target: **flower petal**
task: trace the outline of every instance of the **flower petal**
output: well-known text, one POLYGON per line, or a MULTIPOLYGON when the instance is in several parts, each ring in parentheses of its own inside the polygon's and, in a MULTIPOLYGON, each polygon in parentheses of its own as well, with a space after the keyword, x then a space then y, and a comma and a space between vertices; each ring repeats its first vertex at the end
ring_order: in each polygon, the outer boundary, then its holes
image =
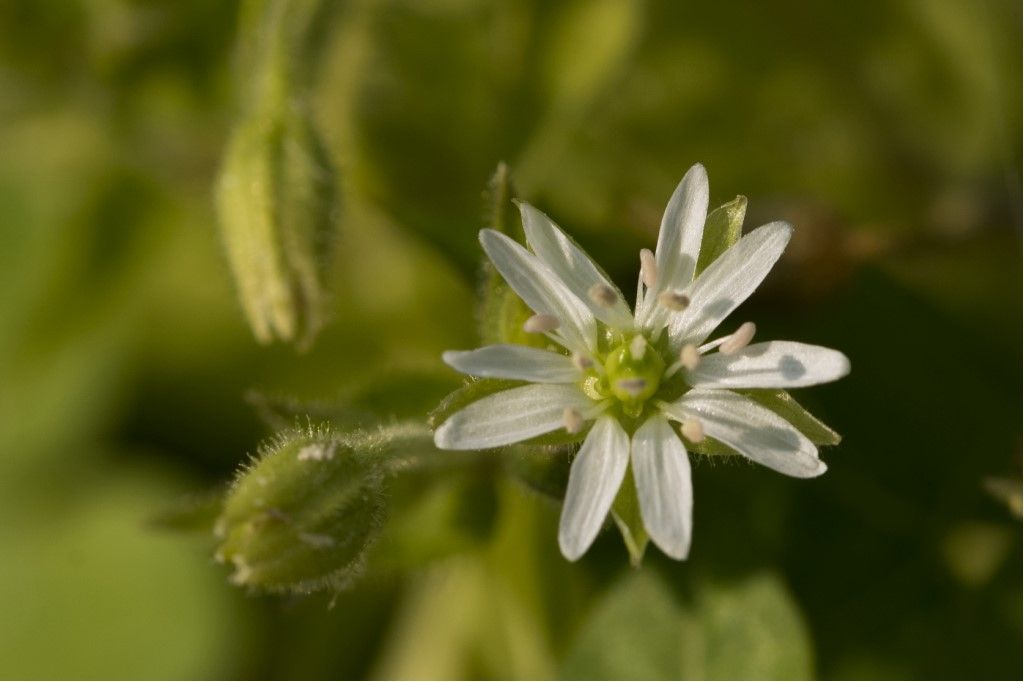
POLYGON ((706 172, 702 164, 695 164, 687 172, 677 187, 669 201, 662 219, 655 255, 658 273, 657 282, 646 294, 637 318, 643 326, 649 326, 658 315, 657 297, 662 291, 674 289, 681 290, 691 283, 700 251, 709 198, 709 186, 706 172))
POLYGON ((571 383, 580 379, 581 372, 567 356, 547 350, 518 345, 503 344, 488 346, 470 351, 447 351, 442 355, 444 362, 460 372, 473 376, 493 378, 512 379, 548 384, 571 383))
POLYGON ((663 406, 664 413, 671 418, 681 421, 693 416, 700 420, 705 434, 731 447, 751 460, 787 475, 802 478, 820 476, 828 467, 817 457, 817 448, 795 428, 775 413, 745 397, 731 391, 705 388, 691 390, 675 403, 663 406))
POLYGON ((531 384, 493 394, 471 404, 451 416, 435 431, 434 441, 439 448, 457 450, 488 449, 518 442, 562 428, 564 421, 564 409, 571 408, 584 413, 593 406, 593 402, 583 394, 577 386, 564 384, 548 385, 531 384))
POLYGON ((717 353, 703 356, 698 367, 685 373, 686 382, 692 387, 741 388, 788 388, 815 385, 837 380, 849 373, 850 363, 846 356, 838 351, 818 346, 785 341, 775 341, 751 345, 732 355, 717 353))
POLYGON ((551 335, 571 350, 584 352, 594 350, 596 342, 596 326, 594 317, 590 310, 544 262, 507 236, 493 230, 485 229, 480 232, 480 240, 484 249, 498 270, 512 289, 538 314, 552 315, 560 321, 560 327, 551 335))
POLYGON ((690 464, 683 444, 663 415, 655 415, 646 421, 633 436, 631 457, 641 514, 645 528, 655 544, 671 557, 680 560, 685 559, 689 551, 692 527, 692 511, 693 499, 690 464))
POLYGON ((614 417, 604 416, 597 420, 571 465, 569 480, 559 526, 559 545, 564 556, 571 561, 578 559, 590 546, 600 530, 622 482, 629 459, 629 440, 627 435, 614 417))
POLYGON ((520 202, 519 206, 528 243, 538 257, 550 267, 579 299, 588 306, 596 318, 615 329, 628 329, 633 327, 633 317, 620 291, 584 251, 545 214, 526 202, 520 202), (596 285, 606 287, 614 296, 610 305, 602 305, 592 299, 591 290, 596 285))
POLYGON ((685 292, 690 300, 689 306, 683 311, 670 317, 668 328, 670 341, 675 350, 687 343, 701 344, 716 327, 757 288, 782 254, 792 234, 792 228, 784 222, 774 222, 758 228, 742 238, 699 275, 685 292))

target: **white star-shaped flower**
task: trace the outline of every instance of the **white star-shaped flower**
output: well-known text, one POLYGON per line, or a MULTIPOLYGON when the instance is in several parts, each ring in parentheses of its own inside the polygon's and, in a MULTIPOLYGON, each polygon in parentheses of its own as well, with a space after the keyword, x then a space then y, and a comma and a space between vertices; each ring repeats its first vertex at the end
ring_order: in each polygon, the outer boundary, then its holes
POLYGON ((576 433, 592 425, 572 463, 559 529, 559 544, 564 557, 575 561, 589 548, 601 528, 631 463, 643 525, 653 542, 672 558, 685 559, 691 543, 693 499, 690 466, 684 440, 695 444, 710 436, 753 461, 792 477, 816 477, 826 470, 814 444, 782 417, 732 389, 801 387, 837 380, 849 372, 849 361, 840 351, 783 340, 751 344, 756 327, 748 321, 731 334, 708 342, 713 330, 755 290, 784 251, 793 230, 786 222, 769 223, 745 235, 694 278, 707 212, 709 192, 706 172, 699 163, 688 171, 671 198, 662 221, 656 251, 642 250, 636 309, 632 314, 620 291, 582 249, 541 212, 526 203, 519 204, 530 251, 503 234, 487 228, 479 233, 483 248, 504 279, 535 314, 523 325, 526 332, 545 335, 565 352, 508 344, 444 353, 445 362, 468 376, 521 380, 529 383, 487 396, 451 415, 435 432, 436 446, 447 449, 483 449, 509 445, 561 429, 576 433))

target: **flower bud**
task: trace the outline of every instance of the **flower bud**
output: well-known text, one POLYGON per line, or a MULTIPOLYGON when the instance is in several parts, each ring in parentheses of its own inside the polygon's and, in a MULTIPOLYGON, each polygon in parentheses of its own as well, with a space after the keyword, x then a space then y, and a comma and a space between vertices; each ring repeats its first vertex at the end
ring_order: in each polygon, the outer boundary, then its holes
POLYGON ((332 241, 332 226, 337 210, 336 176, 326 153, 306 116, 282 104, 262 107, 240 123, 231 136, 218 183, 217 202, 221 232, 242 306, 257 340, 265 344, 277 339, 295 343, 300 349, 309 347, 324 321, 324 272, 332 241))
MULTIPOLYGON (((381 524, 384 513, 383 484, 391 454, 408 441, 385 432, 341 434, 324 427, 285 432, 263 447, 254 462, 238 476, 228 495, 214 531, 221 541, 215 557, 234 566, 232 583, 270 591, 304 592, 343 585, 361 566, 364 555, 381 524)), ((428 438, 425 428, 417 437, 428 438)))

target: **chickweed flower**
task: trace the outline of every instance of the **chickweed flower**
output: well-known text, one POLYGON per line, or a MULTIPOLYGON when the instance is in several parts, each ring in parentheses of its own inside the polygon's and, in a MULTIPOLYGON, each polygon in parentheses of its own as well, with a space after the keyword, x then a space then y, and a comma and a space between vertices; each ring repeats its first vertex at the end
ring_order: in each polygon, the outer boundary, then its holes
POLYGON ((596 538, 631 465, 643 524, 652 541, 671 557, 685 560, 691 544, 693 495, 687 447, 710 437, 753 461, 792 477, 811 478, 826 472, 815 445, 788 421, 734 389, 801 387, 833 381, 849 373, 849 360, 837 350, 787 341, 754 342, 756 327, 752 321, 709 341, 716 327, 753 293, 779 258, 790 239, 792 227, 776 221, 747 233, 695 277, 710 194, 705 170, 699 163, 688 171, 670 199, 661 224, 656 251, 642 250, 637 298, 632 312, 619 290, 583 250, 544 214, 527 203, 519 203, 529 249, 489 228, 480 232, 481 244, 501 276, 535 314, 524 322, 524 332, 547 336, 548 349, 506 344, 444 353, 445 362, 466 375, 516 380, 527 383, 482 398, 452 415, 434 431, 436 446, 456 450, 496 448, 559 430, 587 434, 572 464, 559 526, 559 546, 567 560, 579 559, 596 538))

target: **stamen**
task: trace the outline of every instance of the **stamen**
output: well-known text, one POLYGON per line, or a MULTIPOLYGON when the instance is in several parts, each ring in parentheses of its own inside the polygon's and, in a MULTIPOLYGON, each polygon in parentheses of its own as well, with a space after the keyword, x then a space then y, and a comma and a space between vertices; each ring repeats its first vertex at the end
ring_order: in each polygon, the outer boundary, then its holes
POLYGON ((544 314, 535 314, 526 320, 523 325, 523 330, 528 333, 546 333, 556 330, 560 325, 560 321, 555 316, 544 314))
POLYGON ((624 379, 619 379, 616 383, 616 387, 625 392, 633 396, 639 396, 647 387, 647 381, 642 378, 628 378, 624 379))
POLYGON ((566 407, 563 413, 563 424, 566 431, 570 434, 574 434, 579 433, 582 429, 584 422, 583 416, 579 412, 572 408, 566 407))
POLYGON ((637 334, 631 342, 629 347, 630 353, 633 359, 639 361, 643 359, 647 348, 647 343, 644 337, 637 334))
POLYGON ((680 362, 682 366, 691 371, 695 370, 700 365, 701 356, 697 348, 694 344, 685 344, 680 351, 680 362))
POLYGON ((705 435, 702 423, 696 418, 690 417, 681 423, 681 432, 684 437, 691 442, 698 443, 705 439, 705 435))
POLYGON ((591 357, 578 353, 574 353, 572 356, 572 363, 581 371, 586 371, 594 367, 594 361, 591 357))
POLYGON ((652 288, 656 285, 658 276, 656 260, 654 254, 648 249, 642 249, 640 253, 641 269, 641 276, 644 284, 648 289, 652 288))
POLYGON ((668 309, 677 312, 684 310, 690 305, 690 298, 681 292, 677 291, 666 291, 658 296, 659 304, 668 309))
POLYGON ((607 308, 612 306, 616 303, 617 297, 615 290, 606 284, 602 283, 595 283, 588 291, 589 298, 597 305, 607 308))
POLYGON ((735 332, 722 342, 719 348, 720 352, 726 355, 732 355, 744 349, 753 339, 756 332, 756 325, 749 321, 742 324, 735 332))

